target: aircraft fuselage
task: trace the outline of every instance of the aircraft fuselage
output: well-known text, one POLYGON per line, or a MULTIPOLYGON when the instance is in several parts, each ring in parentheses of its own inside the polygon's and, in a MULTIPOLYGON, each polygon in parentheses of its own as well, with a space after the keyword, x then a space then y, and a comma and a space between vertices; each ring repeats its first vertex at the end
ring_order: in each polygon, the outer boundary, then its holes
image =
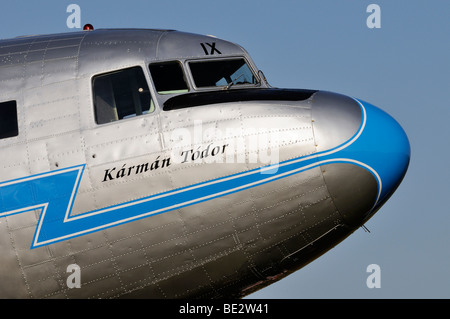
POLYGON ((409 142, 401 127, 387 114, 366 102, 331 92, 272 88, 266 82, 246 51, 238 45, 212 37, 167 30, 98 30, 63 34, 17 38, 0 42, 0 110, 3 123, 0 138, 1 165, 0 170, 0 298, 206 298, 241 297, 282 278, 313 260, 347 237, 371 217, 392 194, 404 176, 409 162, 409 142), (69 265, 76 265, 81 275, 81 288, 73 288, 67 282, 69 265))

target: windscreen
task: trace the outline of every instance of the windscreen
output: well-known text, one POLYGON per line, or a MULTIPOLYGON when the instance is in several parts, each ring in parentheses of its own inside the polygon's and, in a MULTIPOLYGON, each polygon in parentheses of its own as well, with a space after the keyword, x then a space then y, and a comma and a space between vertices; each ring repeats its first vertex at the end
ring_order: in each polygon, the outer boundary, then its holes
POLYGON ((193 79, 197 88, 214 87, 230 87, 236 85, 254 85, 258 83, 255 76, 243 58, 237 58, 235 59, 228 59, 190 62, 189 65, 193 79))

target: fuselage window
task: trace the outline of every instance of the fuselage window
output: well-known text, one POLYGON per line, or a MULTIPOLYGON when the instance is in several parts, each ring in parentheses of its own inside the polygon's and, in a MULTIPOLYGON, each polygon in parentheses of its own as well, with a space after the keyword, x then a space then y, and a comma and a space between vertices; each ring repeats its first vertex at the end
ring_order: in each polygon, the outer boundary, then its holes
POLYGON ((254 85, 258 83, 255 76, 243 58, 238 58, 236 59, 227 59, 204 61, 195 61, 189 63, 189 65, 196 88, 217 87, 230 87, 234 85, 254 85))
POLYGON ((145 78, 142 68, 137 67, 130 68, 99 75, 93 77, 93 86, 94 100, 95 116, 97 124, 102 124, 150 113, 154 111, 154 106, 146 79, 145 78))
POLYGON ((19 132, 18 131, 17 105, 16 101, 9 101, 5 102, 0 102, 0 139, 2 139, 17 136, 19 132))
POLYGON ((180 63, 176 61, 169 61, 171 62, 156 63, 150 64, 149 67, 155 87, 156 91, 160 94, 168 94, 185 93, 189 91, 184 74, 183 69, 180 63))

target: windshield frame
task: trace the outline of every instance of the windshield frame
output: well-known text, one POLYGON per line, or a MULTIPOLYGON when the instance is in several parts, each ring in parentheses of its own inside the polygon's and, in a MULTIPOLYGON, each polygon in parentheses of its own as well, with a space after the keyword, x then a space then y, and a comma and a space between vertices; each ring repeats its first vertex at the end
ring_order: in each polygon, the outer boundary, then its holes
MULTIPOLYGON (((235 88, 256 88, 261 87, 261 80, 259 76, 258 71, 252 63, 244 56, 239 55, 237 56, 231 56, 216 58, 189 59, 184 61, 184 65, 186 73, 190 80, 193 89, 197 91, 225 90, 235 88), (250 71, 256 82, 257 83, 247 83, 243 84, 237 83, 230 82, 225 85, 203 86, 197 86, 194 76, 191 69, 190 63, 212 62, 232 60, 240 60, 244 60, 244 61, 250 71)), ((238 78, 234 79, 237 80, 238 78)))

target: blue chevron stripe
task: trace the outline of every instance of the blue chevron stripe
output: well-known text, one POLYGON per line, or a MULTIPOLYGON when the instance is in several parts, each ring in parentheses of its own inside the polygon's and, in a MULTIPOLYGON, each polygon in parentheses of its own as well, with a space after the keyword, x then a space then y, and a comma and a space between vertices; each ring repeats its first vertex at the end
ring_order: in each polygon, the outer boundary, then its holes
MULTIPOLYGON (((31 248, 36 248, 133 221, 227 195, 267 183, 323 165, 333 163, 351 163, 363 167, 371 172, 378 182, 379 188, 378 197, 379 201, 385 194, 382 185, 389 182, 389 176, 392 172, 392 168, 385 164, 385 159, 371 157, 374 150, 365 150, 365 143, 369 140, 380 135, 376 119, 380 110, 369 107, 370 117, 366 113, 366 107, 358 101, 363 114, 363 120, 358 131, 349 141, 331 150, 282 162, 278 164, 248 171, 174 190, 102 209, 71 216, 72 208, 85 166, 84 164, 1 183, 0 188, 1 201, 0 206, 0 217, 16 214, 38 209, 42 210, 36 229, 31 248)), ((392 132, 384 132, 385 138, 392 132)))

